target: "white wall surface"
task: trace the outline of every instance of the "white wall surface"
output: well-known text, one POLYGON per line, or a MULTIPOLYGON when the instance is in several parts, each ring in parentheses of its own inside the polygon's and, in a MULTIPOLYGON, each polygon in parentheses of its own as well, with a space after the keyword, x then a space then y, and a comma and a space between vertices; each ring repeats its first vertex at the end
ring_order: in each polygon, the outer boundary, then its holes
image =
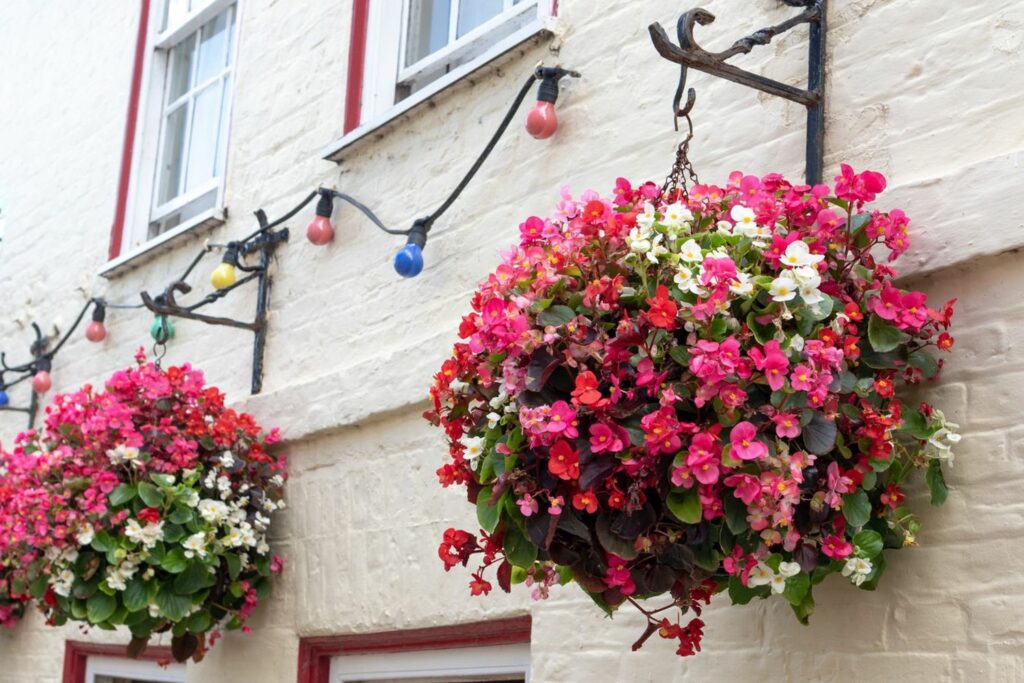
MULTIPOLYGON (((884 172, 891 185, 880 204, 907 210, 914 242, 902 269, 937 301, 958 295, 955 353, 933 398, 964 430, 946 507, 933 511, 922 494, 913 497, 924 523, 919 547, 893 556, 878 593, 865 593, 832 579, 820 593, 811 628, 800 627, 779 600, 740 609, 718 604, 708 611, 704 654, 683 661, 655 638, 639 654, 627 651, 641 624, 626 612, 609 623, 569 586, 547 603, 532 603, 525 592, 470 599, 465 574, 445 574, 435 552, 442 529, 476 523, 460 492, 440 490, 433 473, 444 457, 441 435, 420 419, 431 374, 446 355, 470 295, 527 215, 550 211, 563 184, 609 192, 616 176, 661 180, 671 163, 676 141, 669 105, 678 69, 657 57, 647 38, 647 24, 658 19, 670 30, 686 3, 560 0, 559 37, 520 49, 350 150, 340 167, 321 160, 318 152, 341 132, 351 5, 343 0, 243 0, 226 195, 231 219, 211 237, 220 242, 252 229, 251 211, 283 212, 318 184, 334 185, 369 203, 392 225, 405 225, 436 206, 482 147, 525 76, 540 59, 579 69, 584 79, 565 83, 558 106, 561 125, 554 139, 535 142, 516 124, 430 240, 423 275, 408 281, 394 276, 389 259, 402 242, 382 235, 348 207, 336 212, 338 235, 332 246, 317 249, 300 237, 311 208, 292 224, 298 238, 278 252, 263 395, 247 397, 251 338, 244 332, 180 322, 166 361, 193 363, 265 424, 283 427, 291 460, 290 509, 277 519, 277 548, 288 568, 273 599, 259 607, 251 635, 231 634, 187 674, 190 682, 295 680, 299 637, 449 624, 532 612, 533 681, 566 681, 990 681, 1024 680, 1024 634, 1017 597, 1024 591, 1024 558, 1015 547, 1024 530, 1021 388, 1024 383, 1024 348, 1015 335, 1024 323, 1022 161, 1024 149, 1024 6, 1016 0, 833 0, 830 15, 826 176, 842 161, 884 172)), ((8 212, 0 256, 0 347, 19 360, 28 352, 27 320, 67 325, 84 300, 79 288, 119 301, 163 287, 192 257, 200 241, 189 240, 144 266, 107 282, 94 277, 104 262, 113 214, 137 20, 136 2, 16 0, 0 5, 0 201, 8 212)), ((801 108, 694 72, 690 81, 697 89, 695 163, 705 181, 722 181, 732 169, 801 175, 803 118, 801 108)), ((98 347, 76 337, 55 361, 55 391, 101 380, 146 345, 151 317, 143 311, 111 311, 108 340, 98 347)), ((119 640, 119 635, 48 629, 34 614, 14 632, 0 634, 0 683, 58 681, 65 637, 119 640)), ((697 32, 710 50, 792 14, 773 0, 703 0, 719 21, 697 32)), ((803 77, 805 28, 735 61, 746 68, 796 84, 803 77)), ((255 301, 241 292, 222 303, 226 314, 249 318, 255 301)), ((0 414, 0 438, 9 445, 22 425, 20 414, 0 414)))

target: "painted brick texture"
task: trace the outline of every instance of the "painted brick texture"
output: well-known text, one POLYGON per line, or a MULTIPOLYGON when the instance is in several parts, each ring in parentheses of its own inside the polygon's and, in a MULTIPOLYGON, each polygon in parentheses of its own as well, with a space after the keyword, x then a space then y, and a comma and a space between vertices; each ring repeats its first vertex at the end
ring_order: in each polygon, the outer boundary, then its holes
MULTIPOLYGON (((543 143, 514 128, 431 238, 424 274, 412 281, 395 278, 389 260, 401 243, 384 237, 348 207, 336 212, 338 239, 326 249, 296 239, 278 253, 264 395, 248 398, 250 336, 243 332, 181 323, 167 361, 193 363, 264 423, 281 425, 289 442, 291 508, 278 518, 274 541, 288 568, 274 597, 257 611, 252 635, 231 634, 188 673, 190 683, 294 681, 299 637, 441 625, 531 612, 534 682, 617 681, 1024 681, 1024 634, 1017 597, 1024 593, 1024 560, 1014 541, 1024 535, 1021 387, 1024 383, 1024 276, 1018 249, 1024 242, 1024 209, 1020 197, 1024 144, 1023 6, 1014 0, 938 4, 932 0, 833 0, 830 14, 827 175, 843 161, 885 172, 891 184, 881 203, 906 209, 915 243, 902 268, 908 281, 939 301, 957 295, 956 352, 930 397, 964 430, 944 509, 931 509, 922 489, 912 497, 924 524, 919 547, 893 555, 879 591, 865 594, 833 577, 819 592, 811 628, 800 626, 777 600, 738 609, 722 603, 709 609, 704 654, 679 661, 666 643, 651 641, 638 654, 627 651, 640 625, 628 612, 609 622, 570 586, 545 603, 532 603, 525 591, 471 600, 465 574, 445 574, 435 552, 442 529, 476 522, 461 494, 438 488, 433 472, 444 456, 441 436, 420 419, 431 374, 446 354, 474 284, 486 274, 524 216, 549 211, 562 185, 609 190, 616 176, 663 178, 677 142, 668 108, 677 72, 650 48, 646 24, 659 19, 667 28, 688 5, 670 2, 560 0, 559 36, 515 51, 353 149, 339 167, 321 160, 318 152, 341 131, 350 3, 339 0, 296 3, 244 0, 227 180, 228 223, 210 236, 218 242, 252 229, 251 211, 283 212, 320 182, 368 201, 389 224, 404 225, 438 203, 487 139, 523 78, 540 58, 581 70, 585 77, 562 88, 559 134, 543 143)), ((5 92, 0 114, 0 198, 8 217, 0 254, 0 347, 20 360, 28 345, 27 320, 69 324, 85 290, 122 301, 144 288, 159 289, 193 257, 197 238, 108 283, 93 276, 103 264, 113 211, 137 15, 134 3, 38 1, 0 6, 0 58, 5 92)), ((736 169, 800 175, 804 114, 798 107, 695 73, 695 165, 707 181, 736 169)), ((53 372, 57 391, 102 378, 150 343, 145 312, 110 312, 108 340, 98 347, 76 338, 58 358, 53 372)), ((0 683, 59 681, 65 637, 120 641, 120 634, 49 629, 35 616, 0 638, 0 683)), ((706 0, 718 20, 697 34, 712 50, 791 13, 773 0, 706 0)), ((804 69, 804 28, 736 61, 746 68, 798 84, 804 69)), ((20 416, 0 413, 0 440, 9 445, 22 425, 20 416)), ((251 316, 252 298, 238 294, 222 304, 227 315, 251 316)), ((311 209, 292 225, 300 231, 311 209)))

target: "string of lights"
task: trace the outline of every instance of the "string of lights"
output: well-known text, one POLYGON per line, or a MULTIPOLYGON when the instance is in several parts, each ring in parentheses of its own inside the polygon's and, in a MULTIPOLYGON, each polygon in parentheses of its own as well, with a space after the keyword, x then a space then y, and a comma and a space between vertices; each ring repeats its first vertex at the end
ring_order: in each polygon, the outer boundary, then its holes
POLYGON ((439 218, 451 207, 476 175, 507 129, 534 84, 539 81, 536 104, 526 116, 526 131, 535 138, 546 139, 554 135, 558 124, 554 106, 559 94, 559 80, 568 76, 579 78, 580 74, 571 70, 540 65, 530 74, 486 145, 454 189, 434 211, 417 219, 406 229, 390 227, 366 205, 345 192, 322 187, 311 192, 294 207, 273 221, 268 221, 262 209, 254 213, 260 227, 243 238, 222 244, 205 244, 183 273, 156 296, 141 291, 142 303, 111 303, 100 297, 89 297, 64 335, 45 336, 37 323, 30 324, 36 336, 29 348, 32 359, 22 364, 8 365, 6 353, 0 352, 0 410, 25 412, 29 417, 29 427, 33 427, 40 397, 52 388, 51 370, 54 358, 65 346, 91 309, 93 314, 83 333, 90 342, 99 343, 107 339, 106 318, 108 310, 150 309, 155 315, 150 329, 158 359, 167 343, 175 336, 171 318, 190 319, 209 324, 247 329, 254 333, 252 393, 260 392, 270 290, 270 263, 275 249, 290 238, 288 228, 277 229, 316 199, 315 215, 306 228, 307 240, 318 247, 329 244, 336 237, 333 216, 335 199, 347 203, 359 211, 377 228, 390 235, 406 237, 406 243, 394 256, 393 267, 401 277, 416 277, 424 268, 423 251, 430 231, 439 218), (256 315, 253 320, 240 320, 204 314, 201 309, 220 300, 243 285, 254 281, 258 283, 256 315), (188 294, 193 288, 187 281, 203 259, 216 250, 224 252, 209 279, 215 290, 192 304, 179 304, 176 296, 188 294), (28 406, 11 406, 7 390, 31 379, 32 395, 28 406), (247 256, 259 253, 259 263, 252 265, 246 262, 247 256))

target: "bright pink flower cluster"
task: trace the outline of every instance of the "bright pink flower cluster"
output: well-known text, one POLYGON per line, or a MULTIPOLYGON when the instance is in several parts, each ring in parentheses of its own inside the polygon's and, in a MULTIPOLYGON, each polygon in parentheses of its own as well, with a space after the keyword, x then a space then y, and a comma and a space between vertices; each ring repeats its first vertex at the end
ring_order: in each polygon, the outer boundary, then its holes
POLYGON ((140 350, 135 367, 114 373, 100 392, 88 385, 72 393, 56 395, 46 410, 45 428, 18 435, 13 452, 0 455, 0 568, 0 595, 34 597, 52 625, 76 618, 103 627, 128 624, 137 638, 174 627, 176 657, 203 656, 209 636, 219 628, 241 628, 261 595, 268 593, 270 576, 280 570, 280 560, 271 555, 265 538, 272 513, 282 507, 285 459, 267 449, 279 439, 277 431, 264 432, 249 415, 224 407, 224 396, 217 388, 205 386, 202 374, 187 366, 163 368, 146 362, 140 350))
POLYGON ((886 186, 881 174, 843 167, 833 187, 792 184, 776 173, 761 177, 734 173, 725 186, 697 185, 686 195, 618 179, 611 199, 587 191, 577 200, 565 190, 552 218, 529 217, 520 227, 521 241, 477 290, 459 329, 461 339, 435 378, 428 418, 445 429, 452 458, 437 471, 442 485, 465 484, 476 507, 485 545, 469 532, 448 530, 441 554, 448 568, 484 554, 470 588, 480 594, 485 570, 496 565, 499 585, 507 591, 517 577, 540 575, 575 581, 608 612, 629 600, 648 615, 649 632, 681 638, 680 655, 697 652, 703 622, 696 618, 685 627, 656 619, 637 600, 669 593, 677 606, 692 610, 691 592, 726 590, 736 603, 780 593, 804 621, 812 609, 811 585, 830 572, 840 573, 858 586, 872 587, 882 572, 881 550, 913 543, 919 523, 902 505, 904 480, 915 467, 927 467, 934 503, 946 496, 939 463, 958 439, 954 426, 932 407, 906 408, 895 396, 896 379, 912 383, 936 377, 942 366, 930 349, 949 350, 952 304, 930 309, 924 293, 899 290, 894 269, 875 260, 884 255, 891 261, 908 247, 905 214, 863 210, 886 186))

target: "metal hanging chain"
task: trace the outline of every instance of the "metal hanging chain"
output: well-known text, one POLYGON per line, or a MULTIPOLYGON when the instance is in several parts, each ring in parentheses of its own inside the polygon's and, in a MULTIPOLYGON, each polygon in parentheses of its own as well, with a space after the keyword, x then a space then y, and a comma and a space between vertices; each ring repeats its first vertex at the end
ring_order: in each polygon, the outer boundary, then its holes
POLYGON ((688 188, 699 183, 699 179, 689 157, 689 149, 693 136, 693 126, 688 107, 685 111, 677 111, 677 115, 681 115, 687 121, 687 135, 677 148, 675 160, 671 170, 664 182, 662 188, 662 196, 671 201, 676 201, 680 197, 689 199, 688 188), (670 192, 674 192, 675 197, 669 197, 670 192))

